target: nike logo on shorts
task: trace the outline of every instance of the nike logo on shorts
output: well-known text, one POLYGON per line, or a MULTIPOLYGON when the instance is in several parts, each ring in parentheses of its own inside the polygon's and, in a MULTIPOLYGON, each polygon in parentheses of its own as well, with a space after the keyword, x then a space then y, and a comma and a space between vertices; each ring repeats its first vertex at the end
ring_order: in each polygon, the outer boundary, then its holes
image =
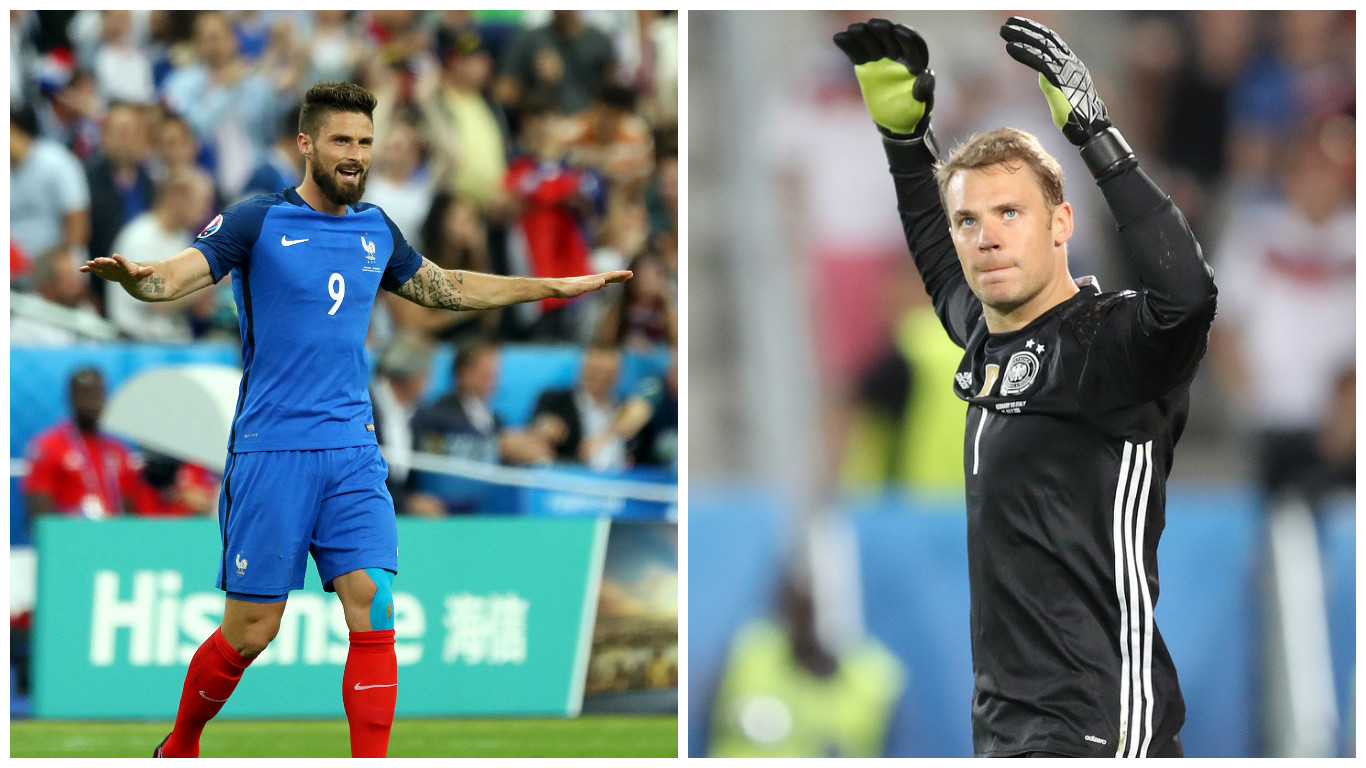
POLYGON ((293 240, 287 239, 287 236, 282 235, 281 244, 286 247, 296 244, 309 241, 308 238, 293 240))
POLYGON ((388 687, 393 687, 397 685, 397 683, 391 684, 383 684, 363 685, 356 683, 353 689, 359 691, 373 688, 388 687))
POLYGON ((220 703, 226 702, 228 700, 227 698, 221 699, 215 699, 207 696, 203 690, 199 690, 199 695, 203 698, 211 702, 220 703))

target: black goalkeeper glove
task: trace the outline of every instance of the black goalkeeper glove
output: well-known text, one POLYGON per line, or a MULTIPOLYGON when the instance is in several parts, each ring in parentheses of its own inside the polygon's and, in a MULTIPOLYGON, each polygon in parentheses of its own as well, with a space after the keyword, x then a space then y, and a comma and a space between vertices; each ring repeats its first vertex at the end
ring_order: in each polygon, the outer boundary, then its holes
POLYGON ((1000 35, 1006 42, 1006 50, 1012 58, 1039 72, 1039 84, 1049 105, 1053 120, 1069 141, 1082 149, 1081 154, 1094 176, 1099 179, 1113 175, 1134 163, 1132 150, 1113 127, 1104 104, 1097 94, 1088 69, 1054 31, 1043 25, 1024 17, 1012 16, 1000 29, 1000 35))
POLYGON ((835 34, 833 40, 855 65, 855 72, 867 107, 874 121, 884 135, 897 140, 918 140, 925 137, 929 129, 929 118, 933 105, 934 75, 928 68, 928 50, 923 38, 907 26, 876 18, 864 23, 850 24, 846 31, 835 34))

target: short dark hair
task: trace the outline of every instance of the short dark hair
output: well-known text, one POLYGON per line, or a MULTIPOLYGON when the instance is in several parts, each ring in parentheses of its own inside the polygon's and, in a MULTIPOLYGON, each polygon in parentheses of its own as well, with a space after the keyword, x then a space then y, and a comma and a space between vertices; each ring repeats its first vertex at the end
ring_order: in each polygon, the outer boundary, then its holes
POLYGON ((303 105, 299 112, 298 131, 316 139, 321 123, 333 112, 351 112, 362 113, 373 120, 373 111, 377 102, 376 97, 366 89, 356 84, 348 82, 323 82, 315 85, 306 92, 303 105))

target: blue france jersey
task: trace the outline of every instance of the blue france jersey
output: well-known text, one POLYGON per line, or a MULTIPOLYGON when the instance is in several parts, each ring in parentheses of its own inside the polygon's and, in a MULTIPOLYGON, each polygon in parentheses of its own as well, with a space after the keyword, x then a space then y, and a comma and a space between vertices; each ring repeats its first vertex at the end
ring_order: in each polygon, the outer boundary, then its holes
POLYGON ((416 273, 423 260, 379 207, 361 202, 340 216, 319 212, 308 206, 293 188, 278 193, 256 196, 229 209, 211 222, 193 245, 206 256, 215 283, 231 270, 242 338, 244 371, 228 451, 233 452, 321 449, 376 444, 367 386, 369 371, 364 343, 378 287, 393 291, 416 273))

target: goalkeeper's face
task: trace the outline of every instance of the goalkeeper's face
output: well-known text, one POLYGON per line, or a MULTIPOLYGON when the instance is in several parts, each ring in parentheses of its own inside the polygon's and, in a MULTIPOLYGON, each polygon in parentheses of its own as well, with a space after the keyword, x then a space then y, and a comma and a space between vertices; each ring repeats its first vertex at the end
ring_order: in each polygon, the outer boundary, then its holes
POLYGON ((370 163, 373 140, 373 125, 370 117, 360 112, 332 112, 322 122, 316 138, 310 137, 305 155, 308 159, 312 179, 327 198, 336 205, 353 205, 362 199, 370 163))
POLYGON ((1066 263, 1066 243, 1072 232, 1072 210, 1067 202, 1050 208, 1034 172, 1022 162, 1010 162, 954 173, 946 189, 945 208, 950 220, 951 234, 967 283, 982 303, 1003 316, 1022 311, 1036 315, 1056 303, 1052 297, 1070 295, 1071 278, 1066 263))

